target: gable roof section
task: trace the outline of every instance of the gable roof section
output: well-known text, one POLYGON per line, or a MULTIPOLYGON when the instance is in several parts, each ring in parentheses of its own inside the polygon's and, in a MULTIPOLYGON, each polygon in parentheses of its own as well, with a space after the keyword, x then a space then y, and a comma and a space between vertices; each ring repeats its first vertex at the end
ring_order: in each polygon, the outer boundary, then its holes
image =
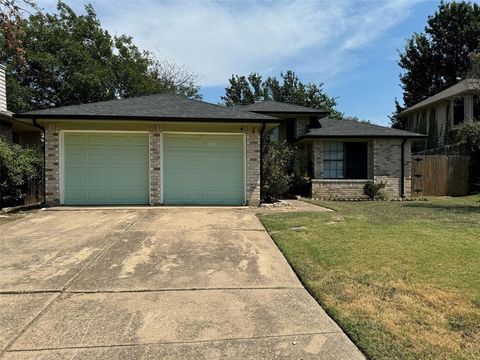
POLYGON ((263 114, 294 114, 301 115, 299 114, 312 115, 327 115, 329 112, 325 110, 312 108, 301 106, 294 104, 281 102, 270 100, 266 100, 264 101, 260 101, 252 104, 239 106, 234 107, 244 111, 248 111, 263 114))
POLYGON ((474 90, 480 90, 480 81, 475 79, 466 79, 426 99, 406 109, 399 113, 399 117, 405 115, 411 112, 432 104, 442 100, 446 100, 462 94, 469 91, 474 90))
POLYGON ((343 137, 354 138, 372 137, 397 138, 424 138, 424 135, 411 132, 367 123, 348 120, 340 120, 328 118, 325 118, 318 120, 320 127, 312 128, 307 133, 300 137, 300 139, 309 138, 339 138, 343 137))
POLYGON ((146 120, 172 121, 185 120, 215 121, 270 122, 279 122, 276 118, 256 113, 241 111, 235 108, 228 108, 200 101, 188 99, 180 96, 163 94, 153 95, 83 104, 32 111, 14 115, 18 118, 68 119, 146 120))

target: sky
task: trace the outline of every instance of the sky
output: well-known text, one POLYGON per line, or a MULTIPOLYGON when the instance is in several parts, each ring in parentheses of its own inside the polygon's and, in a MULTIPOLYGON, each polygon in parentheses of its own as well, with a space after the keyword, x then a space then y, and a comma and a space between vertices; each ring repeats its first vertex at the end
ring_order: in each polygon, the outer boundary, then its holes
MULTIPOLYGON (((352 0, 284 1, 213 1, 107 0, 63 0, 78 13, 83 11, 84 3, 92 3, 103 26, 113 35, 132 35, 136 45, 184 66, 198 75, 204 102, 219 103, 232 74, 247 75, 255 71, 263 76, 276 75, 290 69, 296 72, 302 82, 324 83, 324 89, 329 96, 337 98, 338 110, 348 115, 382 125, 389 125, 389 116, 394 110, 394 99, 403 97, 399 82, 398 50, 403 49, 406 40, 415 32, 423 32, 428 16, 434 13, 440 1, 431 0, 352 0)), ((47 12, 55 12, 56 0, 39 0, 38 4, 47 12)))

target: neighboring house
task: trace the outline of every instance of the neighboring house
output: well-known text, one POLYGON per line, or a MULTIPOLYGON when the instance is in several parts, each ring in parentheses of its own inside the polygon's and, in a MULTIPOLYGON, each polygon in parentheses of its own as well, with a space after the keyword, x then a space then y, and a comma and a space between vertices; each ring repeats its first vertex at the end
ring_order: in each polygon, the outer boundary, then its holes
POLYGON ((12 116, 12 112, 8 111, 7 107, 6 88, 5 66, 0 65, 0 136, 9 142, 15 143, 27 147, 41 147, 41 130, 31 125, 23 123, 14 119, 12 116))
POLYGON ((239 107, 243 110, 276 117, 282 120, 282 123, 268 134, 271 140, 284 140, 297 146, 296 164, 303 164, 306 172, 312 180, 312 196, 322 198, 356 198, 363 197, 363 187, 367 181, 382 182, 386 184, 385 190, 389 197, 396 198, 404 196, 411 197, 411 180, 410 176, 411 160, 410 151, 411 139, 423 138, 424 136, 410 132, 355 121, 330 119, 327 112, 273 101, 265 101, 239 107))
POLYGON ((406 130, 428 135, 425 140, 413 142, 413 152, 421 152, 427 150, 440 149, 447 145, 451 145, 455 140, 456 130, 467 124, 480 120, 480 82, 477 80, 467 79, 436 94, 402 111, 398 116, 406 120, 406 130))
POLYGON ((410 139, 421 135, 363 123, 325 119, 326 112, 278 102, 266 102, 240 108, 228 108, 171 95, 152 95, 147 96, 41 110, 15 115, 24 122, 32 121, 45 127, 46 165, 46 199, 48 204, 144 204, 159 205, 196 204, 235 205, 246 204, 255 206, 260 203, 261 171, 261 144, 266 134, 298 144, 299 154, 312 163, 314 197, 361 197, 363 186, 368 179, 387 182, 387 192, 391 197, 410 196, 410 139))

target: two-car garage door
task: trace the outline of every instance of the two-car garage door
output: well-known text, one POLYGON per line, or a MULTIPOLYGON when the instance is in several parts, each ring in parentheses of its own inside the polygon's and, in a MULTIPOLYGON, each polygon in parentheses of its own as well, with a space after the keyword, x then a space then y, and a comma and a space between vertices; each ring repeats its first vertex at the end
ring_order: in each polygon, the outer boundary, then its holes
MULTIPOLYGON (((149 139, 147 133, 97 133, 65 132, 63 139, 63 204, 149 204, 149 139)), ((163 204, 206 205, 239 205, 244 203, 244 147, 242 135, 189 134, 165 133, 163 139, 163 164, 163 204)))

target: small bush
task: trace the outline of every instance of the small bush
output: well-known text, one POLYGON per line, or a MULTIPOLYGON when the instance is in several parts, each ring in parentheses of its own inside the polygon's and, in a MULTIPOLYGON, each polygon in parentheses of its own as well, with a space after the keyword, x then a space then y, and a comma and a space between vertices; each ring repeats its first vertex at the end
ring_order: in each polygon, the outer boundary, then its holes
POLYGON ((386 193, 382 190, 385 188, 386 184, 381 182, 382 183, 375 183, 372 181, 368 181, 364 186, 363 191, 366 196, 370 199, 374 199, 385 200, 387 197, 386 193))
POLYGON ((263 201, 268 202, 273 202, 277 201, 286 195, 289 191, 292 185, 294 175, 291 170, 294 157, 294 148, 286 142, 277 143, 273 142, 269 142, 264 145, 262 157, 263 164, 262 171, 262 193, 263 201))
POLYGON ((6 204, 13 205, 24 197, 23 189, 27 182, 41 176, 41 159, 36 149, 26 148, 16 144, 12 144, 0 137, 0 208, 6 204))

